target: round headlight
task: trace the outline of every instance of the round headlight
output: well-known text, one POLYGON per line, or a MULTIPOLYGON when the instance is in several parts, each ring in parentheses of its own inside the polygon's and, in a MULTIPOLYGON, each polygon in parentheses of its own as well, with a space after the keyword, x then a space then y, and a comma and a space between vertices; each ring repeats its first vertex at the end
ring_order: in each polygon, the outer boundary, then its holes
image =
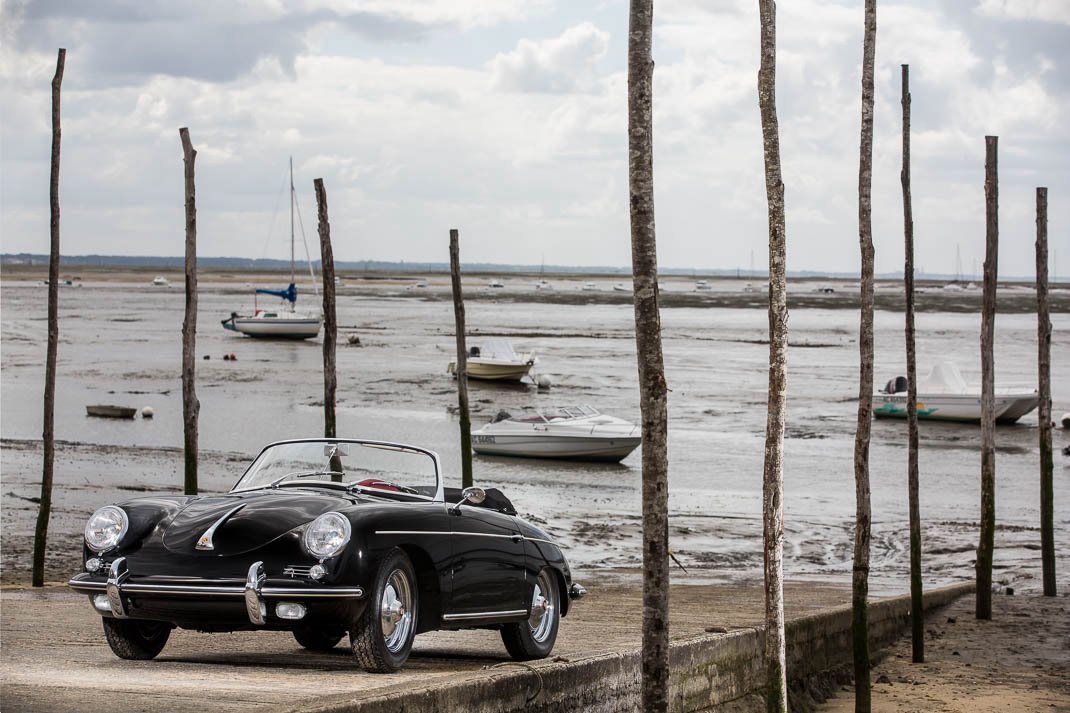
POLYGON ((302 540, 304 547, 309 554, 319 558, 328 558, 337 555, 349 541, 351 536, 351 526, 348 518, 337 512, 327 512, 317 518, 306 527, 302 540))
POLYGON ((129 525, 128 518, 124 510, 114 505, 110 505, 98 509, 89 519, 85 527, 84 535, 86 543, 90 549, 96 552, 102 552, 115 547, 126 533, 129 525))

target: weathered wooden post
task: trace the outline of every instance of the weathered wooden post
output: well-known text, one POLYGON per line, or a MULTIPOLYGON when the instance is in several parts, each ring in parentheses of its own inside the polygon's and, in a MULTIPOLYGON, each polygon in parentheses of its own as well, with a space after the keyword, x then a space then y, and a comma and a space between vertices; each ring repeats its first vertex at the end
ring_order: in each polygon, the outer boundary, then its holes
POLYGON ((451 271, 451 279, 455 319, 457 358, 455 374, 457 379, 460 428, 462 471, 462 489, 473 485, 472 469, 471 429, 467 385, 467 350, 465 336, 465 314, 462 291, 459 252, 459 232, 456 228, 449 231, 450 241, 449 248, 451 271))
POLYGON ((629 187, 633 277, 633 305, 635 317, 641 416, 642 454, 643 552, 643 614, 641 668, 641 698, 644 713, 660 713, 668 709, 669 641, 668 465, 667 456, 667 393, 661 337, 654 208, 652 107, 653 103, 652 0, 631 0, 629 16, 628 79, 629 187))
POLYGON ((41 587, 44 583, 44 565, 53 486, 55 385, 58 343, 58 291, 60 248, 60 221, 59 180, 61 137, 61 86, 65 62, 65 49, 59 48, 56 69, 52 82, 52 133, 50 183, 50 250, 47 319, 48 324, 43 421, 43 464, 40 500, 35 530, 32 570, 32 586, 41 587))
POLYGON ((985 190, 986 202, 986 255, 984 265, 982 306, 981 350, 982 382, 981 407, 981 484, 980 537, 976 559, 976 599, 975 614, 977 619, 991 619, 992 582, 995 518, 995 444, 994 421, 994 328, 998 271, 998 136, 986 136, 985 190))
POLYGON ((318 227, 321 251, 321 270, 323 282, 323 325, 324 329, 323 348, 324 382, 324 436, 328 438, 336 438, 336 390, 337 386, 336 359, 337 324, 333 253, 330 235, 327 199, 322 177, 313 180, 318 210, 318 227))
POLYGON ((784 533, 783 482, 783 446, 785 422, 787 363, 786 237, 784 190, 780 160, 778 121, 775 102, 776 22, 774 0, 762 0, 759 4, 761 31, 761 58, 758 79, 759 105, 762 125, 769 240, 769 360, 767 418, 763 480, 763 537, 764 549, 766 708, 770 713, 787 713, 785 632, 783 590, 783 545, 784 533))
POLYGON ((903 193, 905 244, 905 263, 904 274, 906 309, 905 328, 907 380, 908 384, 907 407, 908 447, 908 507, 909 511, 912 662, 924 663, 924 606, 921 567, 921 536, 919 490, 919 442, 917 408, 916 342, 915 333, 914 243, 910 174, 910 119, 911 97, 909 89, 909 65, 903 64, 901 77, 902 89, 903 134, 902 141, 903 146, 901 180, 903 193))
POLYGON ((195 355, 197 308, 197 292, 196 211, 194 166, 196 155, 189 136, 188 127, 179 129, 184 155, 185 210, 186 225, 185 258, 185 313, 182 330, 182 382, 184 438, 184 493, 193 495, 198 493, 198 428, 199 406, 195 388, 195 355))
POLYGON ((871 708, 871 692, 868 626, 868 580, 870 565, 871 516, 869 456, 872 415, 874 342, 873 327, 874 281, 874 252, 871 216, 872 156, 874 109, 874 70, 876 31, 876 0, 866 0, 862 79, 862 108, 858 191, 859 197, 859 235, 861 258, 861 305, 859 347, 860 356, 858 412, 854 457, 854 469, 856 485, 856 522, 854 546, 852 588, 852 626, 856 713, 868 713, 871 708))
POLYGON ((1036 192, 1036 288, 1038 304, 1038 352, 1039 400, 1038 415, 1040 459, 1040 494, 1042 570, 1043 595, 1053 597, 1057 596, 1055 561, 1054 524, 1053 458, 1051 408, 1051 383, 1050 370, 1052 329, 1048 296, 1047 205, 1047 187, 1037 187, 1036 192))

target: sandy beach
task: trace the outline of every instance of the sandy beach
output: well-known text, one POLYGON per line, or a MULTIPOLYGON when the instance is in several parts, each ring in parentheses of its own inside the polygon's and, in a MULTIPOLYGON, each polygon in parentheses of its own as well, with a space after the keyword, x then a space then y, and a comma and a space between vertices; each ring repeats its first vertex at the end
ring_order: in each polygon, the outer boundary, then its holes
MULTIPOLYGON (((1064 586, 1060 597, 1018 596, 994 596, 992 620, 979 622, 974 616, 974 597, 965 597, 926 623, 925 663, 913 664, 909 635, 891 649, 873 671, 872 712, 881 713, 941 712, 946 713, 1053 713, 1070 711, 1070 599, 1064 586)), ((835 696, 817 709, 821 713, 852 713, 854 709, 854 688, 845 684, 835 696)))

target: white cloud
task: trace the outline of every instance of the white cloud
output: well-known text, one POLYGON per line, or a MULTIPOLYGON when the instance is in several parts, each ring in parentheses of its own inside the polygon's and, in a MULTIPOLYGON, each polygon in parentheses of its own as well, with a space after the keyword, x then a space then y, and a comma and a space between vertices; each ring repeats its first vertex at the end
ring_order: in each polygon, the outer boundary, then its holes
POLYGON ((1070 25, 1070 4, 1062 0, 979 0, 975 10, 980 15, 995 19, 1032 20, 1070 25))
POLYGON ((489 63, 492 89, 506 91, 548 93, 564 93, 590 90, 597 64, 606 54, 609 38, 609 34, 586 22, 569 28, 559 37, 543 41, 521 40, 513 51, 499 54, 489 63))

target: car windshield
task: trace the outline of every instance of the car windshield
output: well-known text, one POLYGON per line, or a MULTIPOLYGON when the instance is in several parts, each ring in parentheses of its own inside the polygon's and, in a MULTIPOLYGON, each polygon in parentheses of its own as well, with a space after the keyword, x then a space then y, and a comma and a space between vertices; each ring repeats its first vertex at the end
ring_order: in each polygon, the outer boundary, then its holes
POLYGON ((328 483, 333 487, 433 498, 438 492, 438 475, 435 457, 430 452, 408 446, 387 443, 337 440, 311 440, 276 443, 265 448, 234 487, 234 491, 271 487, 276 488, 328 483))

